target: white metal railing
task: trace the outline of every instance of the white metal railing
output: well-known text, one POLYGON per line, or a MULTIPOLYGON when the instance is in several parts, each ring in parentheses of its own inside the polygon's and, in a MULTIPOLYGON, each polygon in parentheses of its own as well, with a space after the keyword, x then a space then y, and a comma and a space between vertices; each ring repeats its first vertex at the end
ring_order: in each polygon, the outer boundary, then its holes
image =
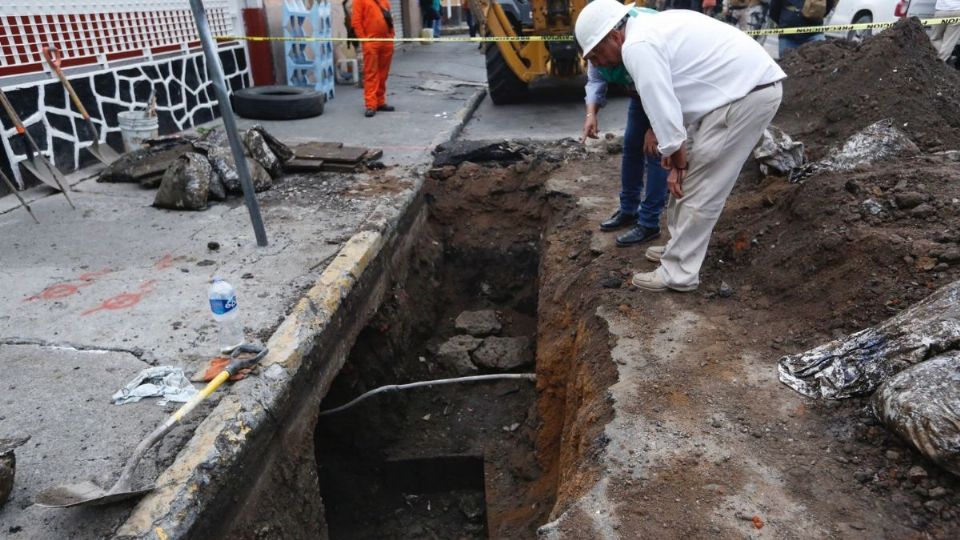
MULTIPOLYGON (((64 66, 97 65, 104 69, 113 61, 138 58, 151 59, 155 55, 199 47, 198 37, 188 0, 0 0, 0 77, 41 73, 46 70, 42 53, 43 46, 57 47, 62 53, 64 66)), ((238 0, 204 0, 212 33, 216 35, 242 35, 238 0)))

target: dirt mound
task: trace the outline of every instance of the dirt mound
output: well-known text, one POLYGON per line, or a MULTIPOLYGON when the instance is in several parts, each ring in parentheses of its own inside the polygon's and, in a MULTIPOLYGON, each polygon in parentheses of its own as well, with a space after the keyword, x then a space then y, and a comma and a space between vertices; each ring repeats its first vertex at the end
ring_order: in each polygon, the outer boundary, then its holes
POLYGON ((718 225, 705 267, 704 283, 716 287, 721 279, 745 288, 742 299, 749 303, 794 305, 796 319, 804 321, 803 331, 812 330, 828 335, 856 330, 876 323, 930 294, 933 290, 960 277, 960 187, 955 180, 960 171, 960 153, 952 152, 872 165, 851 172, 820 174, 799 185, 772 178, 754 190, 744 190, 731 197, 718 225))
POLYGON ((789 76, 784 85, 783 102, 774 123, 807 145, 811 158, 820 158, 827 147, 844 140, 857 131, 878 120, 893 117, 895 126, 902 129, 925 151, 960 149, 960 73, 939 61, 921 24, 912 19, 901 21, 882 33, 858 45, 844 40, 834 40, 808 45, 787 56, 781 65, 789 76))

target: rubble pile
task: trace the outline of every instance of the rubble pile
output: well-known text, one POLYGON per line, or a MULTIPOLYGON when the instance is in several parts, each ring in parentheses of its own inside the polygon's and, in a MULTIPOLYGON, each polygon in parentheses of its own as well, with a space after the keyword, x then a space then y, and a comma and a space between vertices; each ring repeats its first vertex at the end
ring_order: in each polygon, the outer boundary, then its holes
POLYGON ((938 61, 922 25, 916 20, 906 18, 891 28, 859 44, 841 40, 830 40, 805 46, 788 56, 781 64, 789 77, 784 86, 783 102, 773 123, 796 139, 803 140, 814 159, 819 159, 827 148, 843 141, 868 125, 892 117, 894 126, 904 131, 925 152, 960 149, 960 72, 938 61))
MULTIPOLYGON (((146 188, 159 188, 154 203, 155 207, 183 210, 200 210, 206 208, 209 200, 223 201, 230 195, 242 195, 240 177, 225 133, 218 128, 197 136, 176 136, 147 141, 145 148, 124 154, 121 159, 107 167, 100 175, 100 182, 135 182, 146 188)), ((274 180, 283 174, 284 164, 293 158, 293 152, 259 125, 241 133, 247 165, 256 192, 270 189, 274 180)))

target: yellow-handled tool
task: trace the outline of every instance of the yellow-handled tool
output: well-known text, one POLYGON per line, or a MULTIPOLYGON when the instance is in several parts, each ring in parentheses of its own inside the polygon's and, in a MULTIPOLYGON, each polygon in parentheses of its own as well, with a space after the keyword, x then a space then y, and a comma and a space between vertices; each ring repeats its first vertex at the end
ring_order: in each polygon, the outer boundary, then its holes
POLYGON ((118 480, 108 491, 90 481, 56 486, 43 491, 33 499, 38 506, 62 508, 85 505, 103 505, 128 499, 144 494, 155 489, 153 485, 141 488, 134 488, 132 484, 133 474, 144 454, 225 381, 241 370, 252 366, 265 356, 268 351, 265 347, 249 344, 242 344, 231 353, 232 362, 212 380, 195 396, 176 411, 160 426, 144 439, 136 448, 133 454, 126 464, 118 480))

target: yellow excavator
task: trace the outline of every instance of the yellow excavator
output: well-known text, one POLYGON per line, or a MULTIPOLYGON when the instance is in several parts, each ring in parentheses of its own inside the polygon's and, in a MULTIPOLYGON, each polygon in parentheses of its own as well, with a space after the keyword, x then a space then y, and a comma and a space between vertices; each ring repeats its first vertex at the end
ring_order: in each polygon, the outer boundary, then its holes
MULTIPOLYGON (((485 44, 486 65, 489 95, 495 104, 513 103, 522 100, 528 92, 530 83, 543 78, 570 78, 582 74, 585 68, 574 40, 548 40, 536 41, 507 41, 489 42, 485 44)), ((521 36, 565 37, 572 36, 576 17, 586 4, 588 0, 469 0, 471 10, 476 20, 485 25, 485 36, 510 38, 521 36)))

